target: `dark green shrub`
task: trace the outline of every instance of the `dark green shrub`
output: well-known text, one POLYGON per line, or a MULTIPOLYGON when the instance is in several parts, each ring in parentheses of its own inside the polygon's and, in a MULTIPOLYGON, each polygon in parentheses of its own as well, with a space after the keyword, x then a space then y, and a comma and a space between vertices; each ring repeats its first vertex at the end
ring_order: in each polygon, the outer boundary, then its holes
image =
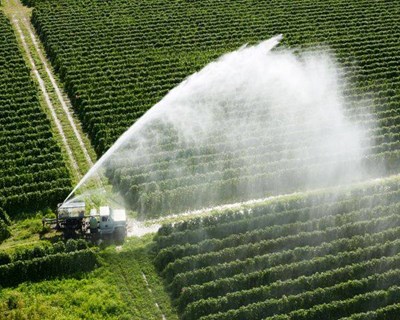
POLYGON ((91 271, 97 265, 97 256, 91 249, 85 250, 67 253, 60 253, 23 261, 17 261, 0 266, 0 286, 5 287, 14 286, 25 281, 36 281, 83 272, 91 271))
POLYGON ((6 223, 1 219, 0 220, 0 243, 9 238, 11 234, 6 223))
POLYGON ((11 221, 7 213, 4 209, 0 207, 0 220, 2 220, 8 225, 10 225, 11 221))
POLYGON ((1 251, 0 254, 0 265, 2 265, 7 264, 11 262, 11 258, 9 254, 5 252, 1 251))
POLYGON ((73 239, 68 239, 65 245, 66 247, 66 252, 72 252, 77 250, 77 241, 73 239))

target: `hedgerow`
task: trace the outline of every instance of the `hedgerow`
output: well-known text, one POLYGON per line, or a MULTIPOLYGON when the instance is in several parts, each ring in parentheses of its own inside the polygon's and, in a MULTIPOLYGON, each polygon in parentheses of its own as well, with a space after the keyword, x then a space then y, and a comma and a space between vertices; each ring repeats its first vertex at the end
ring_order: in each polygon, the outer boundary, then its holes
POLYGON ((77 239, 79 240, 72 239, 68 239, 65 243, 61 241, 55 243, 51 245, 36 245, 30 248, 20 248, 22 249, 17 248, 14 252, 12 258, 12 262, 23 260, 28 260, 42 257, 53 254, 62 253, 74 252, 75 251, 84 250, 89 247, 88 242, 83 239, 77 239))
POLYGON ((395 319, 395 317, 399 315, 400 309, 400 304, 396 303, 373 311, 369 311, 364 313, 357 313, 345 318, 341 318, 341 320, 390 320, 395 319))
MULTIPOLYGON (((335 285, 331 287, 321 288, 311 291, 307 291, 297 295, 284 296, 280 299, 271 299, 253 304, 223 313, 202 317, 203 320, 228 320, 246 319, 250 320, 257 319, 263 319, 274 315, 283 314, 290 314, 291 311, 296 310, 295 314, 303 314, 300 310, 324 304, 333 305, 335 301, 343 302, 358 295, 368 294, 369 291, 389 289, 394 283, 398 283, 400 274, 400 270, 392 270, 386 273, 377 274, 358 280, 352 280, 335 285)), ((332 314, 326 318, 330 319, 338 317, 340 313, 346 315, 346 310, 340 310, 339 314, 332 314)), ((311 317, 313 312, 309 312, 311 317)), ((296 315, 292 317, 296 320, 296 315)), ((321 311, 315 307, 315 310, 321 311)), ((318 312, 322 317, 324 316, 318 312)))
MULTIPOLYGON (((222 239, 212 239, 202 242, 197 245, 193 245, 164 249, 160 251, 155 260, 155 264, 159 267, 159 270, 164 270, 168 263, 172 263, 167 268, 173 268, 173 265, 180 264, 184 269, 183 265, 187 265, 196 264, 196 268, 202 266, 196 263, 197 257, 206 256, 209 251, 218 251, 221 257, 226 263, 229 259, 229 256, 234 252, 240 253, 240 256, 244 258, 255 253, 261 254, 275 250, 282 244, 287 247, 301 246, 303 242, 303 238, 309 238, 310 236, 307 231, 310 226, 315 227, 311 235, 315 237, 314 243, 318 243, 318 240, 331 240, 338 236, 342 232, 354 232, 355 235, 360 232, 364 232, 365 228, 371 221, 367 223, 361 223, 363 221, 393 214, 396 214, 398 205, 384 207, 378 206, 374 210, 368 209, 335 216, 328 218, 314 220, 310 223, 302 222, 268 227, 259 229, 255 225, 254 230, 242 233, 238 233, 233 227, 231 230, 232 235, 226 237, 222 239), (346 219, 349 224, 343 226, 342 230, 333 228, 334 225, 338 226, 342 220, 346 223, 346 219), (184 256, 190 255, 191 259, 185 259, 184 256), (348 221, 356 221, 355 225, 348 221)), ((208 258, 213 260, 212 252, 208 254, 208 258)), ((214 264, 222 261, 214 260, 214 264)))
POLYGON ((266 318, 264 319, 273 320, 293 319, 298 320, 315 320, 323 318, 326 319, 336 319, 342 317, 350 316, 353 313, 361 311, 359 310, 367 311, 384 307, 388 304, 396 303, 400 297, 400 287, 395 285, 386 290, 381 290, 373 291, 363 294, 358 295, 346 300, 339 300, 329 303, 325 303, 306 310, 297 310, 292 312, 287 315, 279 315, 266 318))
POLYGON ((227 263, 207 266, 206 268, 200 268, 193 271, 178 273, 175 278, 165 278, 171 282, 171 289, 178 291, 185 287, 191 286, 196 284, 210 282, 223 278, 228 278, 237 274, 244 270, 248 273, 257 271, 283 264, 287 264, 307 260, 326 255, 327 253, 336 254, 350 250, 355 247, 363 248, 367 248, 373 244, 380 243, 387 241, 393 241, 399 237, 399 228, 386 230, 388 231, 371 235, 359 236, 344 238, 330 242, 323 242, 320 246, 316 245, 315 247, 310 246, 302 247, 291 250, 286 250, 254 257, 239 261, 235 260, 231 262, 227 263))
POLYGON ((90 249, 76 251, 65 253, 59 253, 47 255, 40 257, 27 260, 20 260, 6 264, 0 266, 0 286, 5 287, 14 286, 22 282, 29 281, 36 281, 54 278, 55 277, 62 277, 73 274, 92 270, 97 265, 97 257, 94 251, 90 249))

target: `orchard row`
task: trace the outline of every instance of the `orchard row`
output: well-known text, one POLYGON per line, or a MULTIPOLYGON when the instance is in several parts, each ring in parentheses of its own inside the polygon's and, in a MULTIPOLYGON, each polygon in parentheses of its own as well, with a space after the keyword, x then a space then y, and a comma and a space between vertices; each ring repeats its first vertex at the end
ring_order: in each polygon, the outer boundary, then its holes
POLYGON ((8 19, 0 11, 0 57, 7 57, 0 60, 0 115, 0 206, 10 214, 23 211, 30 211, 48 206, 53 206, 65 197, 71 186, 69 175, 62 158, 61 151, 52 135, 50 123, 40 106, 36 89, 16 41, 15 35, 8 19))
POLYGON ((321 309, 326 313, 323 318, 336 319, 370 311, 376 312, 395 303, 399 286, 400 254, 399 247, 400 225, 399 205, 400 195, 400 185, 398 179, 335 193, 314 193, 273 200, 240 210, 232 210, 216 215, 163 226, 157 234, 155 247, 158 253, 154 262, 163 277, 181 315, 182 319, 252 319, 321 318, 321 309), (391 296, 385 302, 378 300, 385 295, 391 296), (371 305, 363 304, 364 299, 374 301, 371 305))

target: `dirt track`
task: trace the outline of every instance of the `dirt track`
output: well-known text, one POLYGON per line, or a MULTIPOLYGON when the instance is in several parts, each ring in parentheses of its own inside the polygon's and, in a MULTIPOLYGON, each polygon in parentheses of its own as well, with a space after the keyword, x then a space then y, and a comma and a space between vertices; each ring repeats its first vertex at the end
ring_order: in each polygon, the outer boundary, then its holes
POLYGON ((38 40, 32 29, 30 22, 25 18, 23 18, 23 22, 27 30, 28 31, 37 53, 47 74, 56 93, 59 101, 68 119, 70 125, 77 139, 82 150, 86 160, 90 167, 94 165, 88 151, 83 141, 83 138, 78 130, 76 125, 72 116, 70 103, 64 98, 58 85, 49 67, 45 57, 42 52, 38 44, 38 40))

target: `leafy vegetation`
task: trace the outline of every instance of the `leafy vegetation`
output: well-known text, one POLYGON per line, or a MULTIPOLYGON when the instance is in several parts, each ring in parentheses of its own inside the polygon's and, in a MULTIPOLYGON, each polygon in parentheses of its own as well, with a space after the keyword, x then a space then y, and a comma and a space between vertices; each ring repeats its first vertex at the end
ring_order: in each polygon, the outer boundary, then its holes
MULTIPOLYGON (((70 179, 61 155, 60 150, 52 135, 49 121, 40 107, 35 86, 30 78, 30 74, 18 47, 14 33, 9 21, 1 11, 0 13, 0 66, 1 70, 0 79, 0 179, 0 206, 10 214, 19 213, 56 205, 67 193, 71 186, 70 179)), ((3 211, 0 209, 0 238, 4 239, 7 234, 3 211)))
POLYGON ((343 191, 338 194, 311 194, 307 196, 275 200, 239 211, 232 211, 216 216, 163 226, 155 237, 157 252, 155 264, 167 282, 167 287, 183 319, 294 319, 336 319, 370 311, 381 313, 398 299, 399 248, 400 223, 399 212, 399 179, 391 179, 384 183, 380 182, 347 192, 343 191))
POLYGON ((122 300, 121 296, 117 288, 110 278, 110 273, 102 267, 92 272, 78 276, 43 281, 34 283, 28 282, 23 283, 13 288, 5 288, 0 291, 0 310, 3 319, 74 319, 129 319, 126 305, 122 300))
POLYGON ((0 273, 2 276, 0 282, 0 286, 4 287, 13 286, 25 281, 35 281, 52 278, 58 276, 64 276, 80 272, 90 271, 96 266, 96 254, 89 249, 65 253, 61 253, 53 254, 27 260, 21 260, 3 265, 0 266, 0 273))
MULTIPOLYGON (((372 138, 369 158, 364 160, 372 169, 380 165, 390 172, 398 172, 399 140, 398 106, 399 102, 399 43, 398 30, 394 28, 399 10, 398 3, 366 0, 351 2, 339 0, 323 1, 222 1, 147 1, 125 0, 111 1, 37 0, 31 3, 34 7, 32 21, 42 40, 53 65, 60 75, 76 110, 99 155, 105 152, 118 136, 183 79, 223 53, 237 48, 246 43, 255 43, 280 33, 284 34, 283 46, 307 50, 316 46, 328 47, 335 55, 348 83, 345 94, 350 104, 347 111, 349 117, 361 125, 367 124, 372 138)), ((313 171, 323 173, 325 168, 314 166, 316 159, 287 159, 282 163, 284 146, 271 143, 263 145, 257 144, 258 132, 254 127, 243 131, 243 145, 247 145, 255 166, 242 168, 243 156, 240 151, 221 155, 220 136, 210 137, 210 146, 204 151, 177 145, 172 132, 167 132, 161 146, 166 156, 159 157, 138 167, 111 171, 107 173, 114 186, 122 193, 129 204, 143 214, 155 216, 193 208, 264 196, 268 194, 297 190, 302 176, 312 167, 313 171), (175 169, 184 162, 189 169, 183 174, 175 169), (291 180, 290 186, 280 187, 285 179, 291 180)), ((307 148, 307 141, 303 142, 295 148, 307 148)), ((233 110, 239 118, 241 110, 233 110)))
POLYGON ((60 241, 60 233, 42 227, 42 216, 52 216, 50 211, 38 212, 36 216, 23 219, 20 215, 18 220, 14 220, 10 227, 11 237, 0 245, 0 287, 0 313, 4 319, 130 319, 160 319, 162 313, 169 319, 177 319, 176 313, 172 307, 168 296, 152 262, 153 256, 151 249, 152 235, 140 239, 131 237, 120 247, 105 244, 94 248, 84 239, 60 241), (146 275, 147 283, 143 279, 142 273, 146 275), (157 301, 159 308, 154 305, 157 301), (94 269, 92 263, 96 263, 94 269))
MULTIPOLYGON (((0 289, 0 313, 4 319, 130 319, 134 318, 157 319, 165 315, 167 319, 176 319, 175 306, 182 319, 390 319, 398 317, 400 292, 400 184, 398 178, 349 191, 311 194, 275 200, 218 215, 165 225, 160 230, 151 245, 151 237, 129 240, 122 248, 108 247, 96 253, 80 241, 35 244, 45 233, 39 219, 28 219, 11 226, 7 213, 0 208, 0 243, 5 250, 0 252, 0 285, 14 287, 0 289), (162 279, 175 304, 171 306, 162 279)), ((117 137, 166 93, 187 76, 218 56, 247 42, 253 43, 282 32, 285 36, 284 46, 306 49, 322 44, 332 49, 351 82, 346 94, 351 103, 348 113, 358 124, 371 123, 370 112, 378 118, 378 125, 370 130, 373 138, 370 157, 364 160, 372 167, 380 164, 390 172, 398 173, 399 143, 399 29, 395 28, 400 7, 397 2, 363 0, 349 3, 343 0, 317 1, 193 1, 123 0, 111 1, 89 0, 24 0, 35 8, 32 20, 85 128, 100 155, 114 142, 117 137), (368 91, 373 105, 365 109, 362 99, 368 91)), ((163 147, 166 151, 177 150, 169 161, 155 161, 139 167, 106 172, 110 179, 134 208, 156 216, 174 209, 183 210, 194 206, 217 203, 214 194, 224 194, 223 202, 242 200, 276 192, 276 184, 284 177, 291 177, 293 182, 288 191, 297 190, 297 182, 305 167, 314 165, 312 158, 286 162, 288 169, 282 172, 280 161, 282 146, 273 143, 252 148, 254 162, 263 164, 249 168, 245 181, 238 181, 237 173, 242 171, 240 152, 224 155, 226 162, 218 163, 213 147, 219 143, 219 137, 213 137, 208 150, 188 150, 174 144, 170 131, 163 147), (180 162, 189 163, 192 173, 178 179, 170 168, 180 162), (242 182, 253 187, 250 194, 242 195, 237 188, 242 182), (272 173, 254 174, 272 167, 272 173)), ((0 138, 0 206, 11 214, 53 205, 70 190, 70 180, 46 118, 39 106, 35 89, 19 51, 9 23, 0 12, 0 68, 6 71, 0 75, 0 138)), ((242 140, 257 142, 257 130, 249 127, 242 140)))
POLYGON ((0 207, 0 244, 5 240, 11 235, 10 232, 9 227, 10 223, 10 219, 8 215, 5 211, 5 210, 0 207))

